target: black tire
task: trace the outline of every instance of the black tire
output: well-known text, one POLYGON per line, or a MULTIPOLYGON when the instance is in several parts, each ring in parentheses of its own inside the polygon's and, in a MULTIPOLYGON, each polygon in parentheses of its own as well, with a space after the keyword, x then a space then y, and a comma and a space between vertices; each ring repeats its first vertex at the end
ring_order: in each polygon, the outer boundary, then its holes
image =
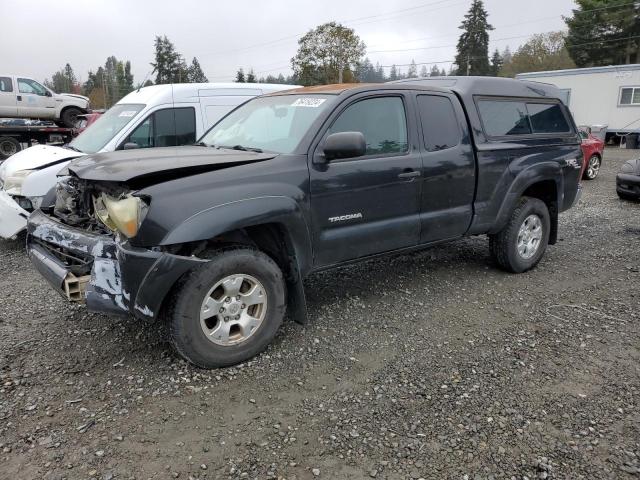
POLYGON ((588 164, 584 171, 583 175, 583 179, 588 180, 594 180, 598 176, 602 163, 601 157, 597 154, 593 154, 588 160, 588 164), (592 161, 597 162, 597 167, 590 175, 589 171, 589 167, 592 161))
POLYGON ((18 152, 22 149, 20 142, 16 138, 4 136, 0 138, 0 160, 4 160, 8 158, 12 155, 18 152))
POLYGON ((194 269, 181 279, 168 301, 165 313, 169 322, 169 329, 171 342, 177 352, 184 358, 195 365, 204 368, 213 368, 229 366, 248 360, 265 349, 275 336, 283 320, 286 308, 284 276, 276 263, 264 253, 249 247, 235 247, 217 251, 210 261, 194 269), (256 330, 241 343, 233 345, 219 345, 208 339, 200 323, 200 313, 203 302, 209 291, 218 282, 228 276, 239 274, 250 275, 260 282, 266 292, 267 303, 265 316, 256 330))
POLYGON ((619 191, 617 191, 617 194, 621 200, 630 201, 640 201, 640 195, 634 195, 619 191))
POLYGON ((62 111, 60 121, 57 121, 56 124, 62 123, 62 126, 69 128, 76 128, 78 123, 78 115, 84 113, 79 108, 73 107, 68 107, 62 111))
POLYGON ((513 211, 507 224, 499 233, 490 236, 490 250, 493 258, 502 269, 514 273, 522 273, 536 266, 544 254, 549 241, 550 229, 550 217, 548 209, 545 203, 538 199, 530 197, 522 197, 513 211), (533 255, 525 259, 518 251, 518 238, 520 229, 523 224, 531 215, 536 215, 541 222, 542 236, 533 255))

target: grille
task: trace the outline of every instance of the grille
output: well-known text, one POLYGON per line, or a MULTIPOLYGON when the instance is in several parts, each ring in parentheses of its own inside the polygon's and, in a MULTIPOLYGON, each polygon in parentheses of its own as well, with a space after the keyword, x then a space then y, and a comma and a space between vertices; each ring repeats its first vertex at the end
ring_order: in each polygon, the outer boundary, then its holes
POLYGON ((33 237, 33 243, 39 245, 63 263, 70 271, 76 275, 87 275, 90 273, 94 258, 87 254, 80 254, 76 252, 72 252, 65 248, 33 237))

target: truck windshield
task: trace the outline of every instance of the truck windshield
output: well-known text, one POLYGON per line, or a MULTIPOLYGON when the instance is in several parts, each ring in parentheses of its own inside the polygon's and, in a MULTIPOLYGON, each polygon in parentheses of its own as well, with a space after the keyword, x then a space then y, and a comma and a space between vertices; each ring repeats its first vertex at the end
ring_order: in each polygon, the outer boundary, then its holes
POLYGON ((209 146, 256 150, 279 153, 292 153, 300 142, 311 125, 327 107, 332 101, 333 95, 312 95, 288 95, 259 97, 244 104, 224 118, 211 129, 201 138, 199 143, 209 146))
POLYGON ((140 104, 117 104, 112 107, 97 120, 70 143, 69 145, 75 149, 87 154, 96 153, 101 149, 117 134, 128 124, 129 124, 146 105, 140 104))

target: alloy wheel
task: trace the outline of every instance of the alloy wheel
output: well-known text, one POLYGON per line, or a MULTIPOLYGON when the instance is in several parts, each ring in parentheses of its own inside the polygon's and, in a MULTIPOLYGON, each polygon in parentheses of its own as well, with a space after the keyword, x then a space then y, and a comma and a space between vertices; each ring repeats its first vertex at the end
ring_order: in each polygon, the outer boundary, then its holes
POLYGON ((532 214, 527 217, 522 224, 518 232, 517 243, 517 250, 519 255, 524 259, 530 259, 535 255, 539 248, 543 235, 542 219, 538 215, 532 214))
POLYGON ((227 346, 236 345, 244 342, 256 332, 264 320, 267 310, 267 298, 266 291, 261 282, 254 277, 246 274, 234 274, 221 279, 210 289, 201 305, 200 314, 200 322, 203 333, 212 342, 218 345, 227 346))

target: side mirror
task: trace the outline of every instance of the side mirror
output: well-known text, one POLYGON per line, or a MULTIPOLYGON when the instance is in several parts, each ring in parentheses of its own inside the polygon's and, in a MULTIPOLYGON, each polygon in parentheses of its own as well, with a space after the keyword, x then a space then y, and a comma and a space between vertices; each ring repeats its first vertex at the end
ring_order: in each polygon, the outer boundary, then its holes
POLYGON ((323 149, 325 157, 327 161, 339 159, 359 157, 365 155, 366 151, 366 144, 364 136, 361 132, 337 132, 329 135, 325 140, 323 149))
POLYGON ((132 142, 128 142, 123 145, 123 149, 126 150, 133 149, 137 149, 141 147, 136 143, 132 142))
POLYGON ((45 96, 50 97, 52 97, 52 93, 48 90, 45 90, 45 96))

